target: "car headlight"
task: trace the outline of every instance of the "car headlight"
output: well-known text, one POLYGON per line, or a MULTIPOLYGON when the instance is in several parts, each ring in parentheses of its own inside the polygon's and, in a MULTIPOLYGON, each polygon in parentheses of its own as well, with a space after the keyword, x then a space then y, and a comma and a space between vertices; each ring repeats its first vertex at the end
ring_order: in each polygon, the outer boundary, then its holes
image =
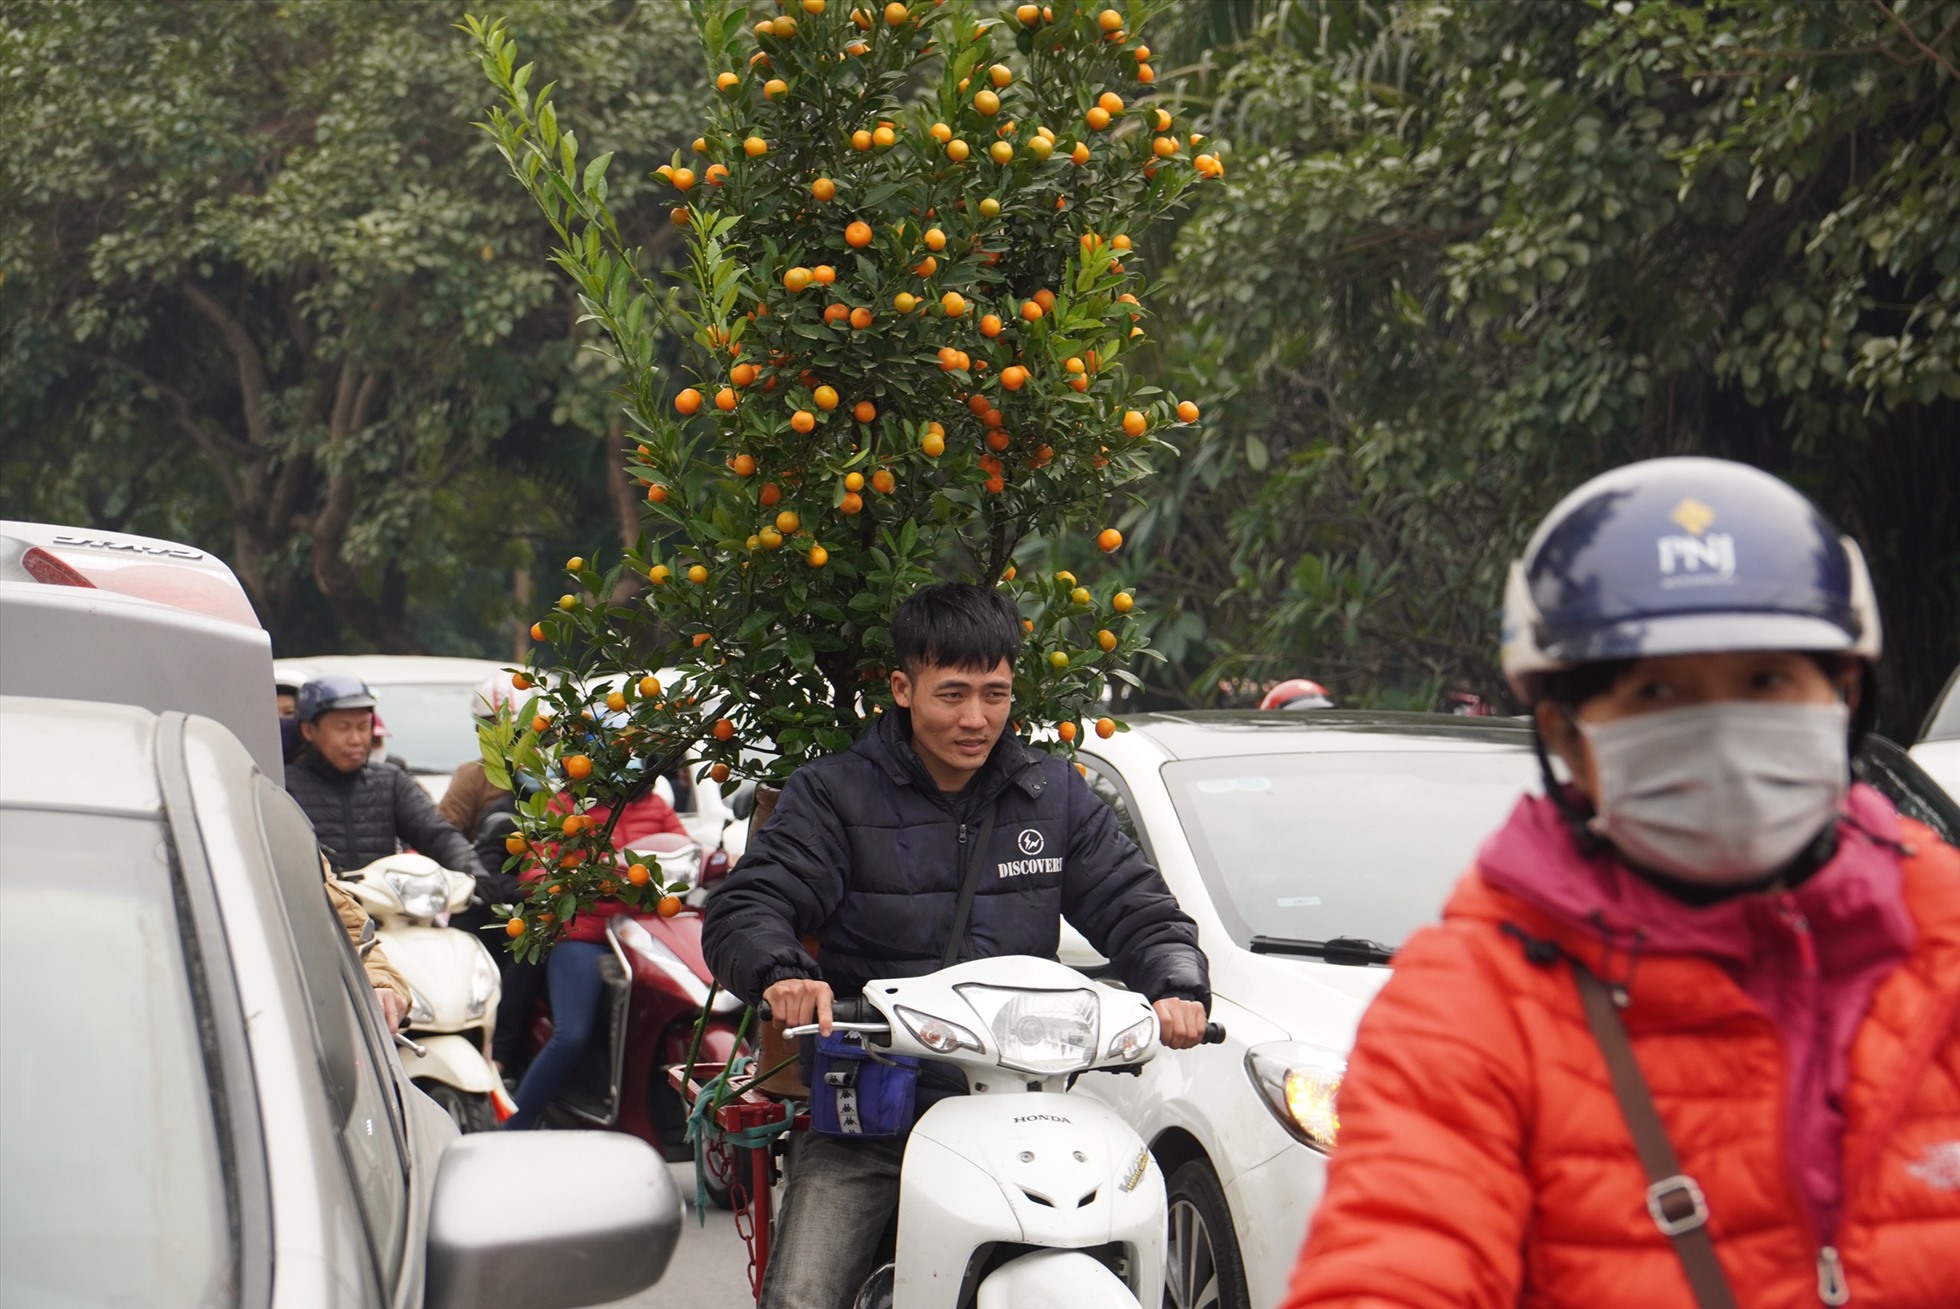
POLYGON ((1156 1035, 1156 1018, 1153 1014, 1120 1032, 1113 1038, 1105 1052, 1104 1058, 1118 1058, 1127 1063, 1135 1061, 1140 1058, 1156 1035))
POLYGON ((431 921, 448 908, 448 888, 445 879, 440 872, 429 874, 411 874, 389 870, 384 879, 402 903, 405 912, 409 917, 431 921))
POLYGON ((408 1013, 408 1018, 411 1026, 434 1023, 434 1011, 428 1000, 418 991, 410 987, 411 1001, 408 1013))
POLYGON ((1311 1148, 1329 1155, 1335 1147, 1339 1128, 1337 1098, 1347 1063, 1343 1054, 1304 1042, 1279 1042, 1252 1047, 1246 1054, 1245 1068, 1265 1104, 1288 1133, 1311 1148))
POLYGON ((485 1015, 490 1001, 500 988, 500 974, 494 961, 487 950, 478 942, 479 952, 474 962, 466 1016, 473 1019, 480 1019, 485 1015))
POLYGON ((927 1048, 941 1054, 949 1054, 962 1047, 978 1051, 983 1049, 979 1039, 966 1028, 929 1014, 895 1005, 894 1012, 914 1038, 927 1048))
POLYGON ((955 987, 995 1037, 1002 1066, 1045 1076, 1088 1067, 1095 1062, 1098 1052, 1100 1000, 1092 990, 1039 991, 968 984, 955 987))

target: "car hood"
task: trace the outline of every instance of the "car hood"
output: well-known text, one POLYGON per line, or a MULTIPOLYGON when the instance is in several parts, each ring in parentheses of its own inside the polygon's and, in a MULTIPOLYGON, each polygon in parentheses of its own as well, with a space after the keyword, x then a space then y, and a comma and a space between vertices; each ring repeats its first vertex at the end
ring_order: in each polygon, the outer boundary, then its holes
POLYGON ((1284 1030, 1286 1038, 1344 1050, 1351 1045, 1360 1016, 1392 974, 1388 967, 1338 965, 1308 958, 1260 955, 1236 947, 1211 954, 1213 992, 1284 1030))
POLYGON ((1919 742, 1908 751, 1909 756, 1956 801, 1960 803, 1960 739, 1919 742))

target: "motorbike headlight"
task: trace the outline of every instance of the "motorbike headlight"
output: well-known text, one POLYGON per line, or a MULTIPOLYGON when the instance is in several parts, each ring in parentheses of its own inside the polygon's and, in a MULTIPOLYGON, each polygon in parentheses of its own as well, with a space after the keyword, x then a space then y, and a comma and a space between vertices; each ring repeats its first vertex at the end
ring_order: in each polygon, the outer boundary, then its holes
POLYGON ((996 1038, 1002 1066, 1046 1076, 1088 1067, 1095 1062, 1098 1051, 1100 1000, 1092 990, 1038 991, 968 984, 955 987, 996 1038))
POLYGON ((700 870, 700 856, 691 846, 688 851, 673 855, 655 856, 662 879, 670 887, 679 884, 691 890, 698 881, 700 870))
POLYGON ((949 1054, 962 1047, 978 1051, 983 1048, 978 1038, 968 1029, 943 1019, 901 1006, 894 1006, 894 1012, 914 1038, 929 1049, 942 1054, 949 1054))
POLYGON ((489 952, 479 944, 479 952, 474 962, 466 1016, 472 1019, 481 1019, 485 1014, 491 1000, 500 990, 500 974, 489 952))
POLYGON ((404 911, 411 918, 433 920, 448 908, 448 887, 441 873, 417 874, 390 871, 385 874, 386 882, 403 904, 404 911))
POLYGON ((1155 1035, 1157 1019, 1152 1015, 1125 1029, 1113 1038, 1105 1053, 1105 1058, 1118 1058, 1127 1063, 1137 1061, 1148 1048, 1155 1035))
POLYGON ((408 1015, 411 1026, 434 1023, 434 1011, 428 1000, 418 991, 410 987, 411 1000, 408 1015))
POLYGON ((1249 1077, 1261 1093, 1261 1099, 1288 1133, 1304 1144, 1324 1154, 1332 1154, 1340 1128, 1336 1101, 1345 1070, 1345 1057, 1338 1052, 1303 1042, 1281 1042, 1252 1047, 1246 1054, 1245 1065, 1249 1077))

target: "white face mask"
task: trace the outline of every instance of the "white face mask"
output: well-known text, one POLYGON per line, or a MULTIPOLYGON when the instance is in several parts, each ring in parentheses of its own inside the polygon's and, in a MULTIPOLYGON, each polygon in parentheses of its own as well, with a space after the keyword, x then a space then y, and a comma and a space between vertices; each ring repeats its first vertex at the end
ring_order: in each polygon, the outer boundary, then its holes
POLYGON ((1842 704, 1775 704, 1725 701, 1579 726, 1591 750, 1597 778, 1596 815, 1588 825, 1636 864, 1682 880, 1705 885, 1734 885, 1762 878, 1797 856, 1837 814, 1848 788, 1848 708, 1842 704))

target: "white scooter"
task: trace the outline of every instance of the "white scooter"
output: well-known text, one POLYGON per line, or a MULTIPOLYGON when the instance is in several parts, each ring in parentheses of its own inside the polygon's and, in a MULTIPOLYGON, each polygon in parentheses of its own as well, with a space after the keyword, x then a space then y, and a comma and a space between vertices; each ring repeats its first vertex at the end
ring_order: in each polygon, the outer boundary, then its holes
MULTIPOLYGON (((902 1162, 895 1262, 877 1270, 857 1294, 856 1309, 1103 1309, 1136 1309, 1163 1303, 1166 1202, 1163 1174, 1136 1130, 1098 1101, 1065 1093, 1078 1072, 1137 1070, 1159 1050, 1157 1016, 1142 996, 1095 982, 1050 959, 1010 956, 968 962, 919 978, 871 982, 860 1000, 839 1000, 832 1010, 836 1029, 861 1032, 880 1053, 914 1056, 961 1068, 972 1094, 933 1104, 912 1128, 902 1162)), ((1222 1041, 1223 1029, 1211 1023, 1204 1039, 1222 1041)), ((792 1037, 816 1032, 811 1025, 787 1029, 792 1037)))
POLYGON ((387 856, 343 878, 375 923, 388 958, 411 986, 411 1001, 406 1032, 397 1036, 401 1061, 410 1078, 448 1112, 463 1132, 491 1130, 512 1107, 488 1056, 501 988, 500 972, 486 947, 468 932, 446 926, 446 915, 468 908, 475 893, 475 877, 444 868, 425 856, 405 853, 387 856))

